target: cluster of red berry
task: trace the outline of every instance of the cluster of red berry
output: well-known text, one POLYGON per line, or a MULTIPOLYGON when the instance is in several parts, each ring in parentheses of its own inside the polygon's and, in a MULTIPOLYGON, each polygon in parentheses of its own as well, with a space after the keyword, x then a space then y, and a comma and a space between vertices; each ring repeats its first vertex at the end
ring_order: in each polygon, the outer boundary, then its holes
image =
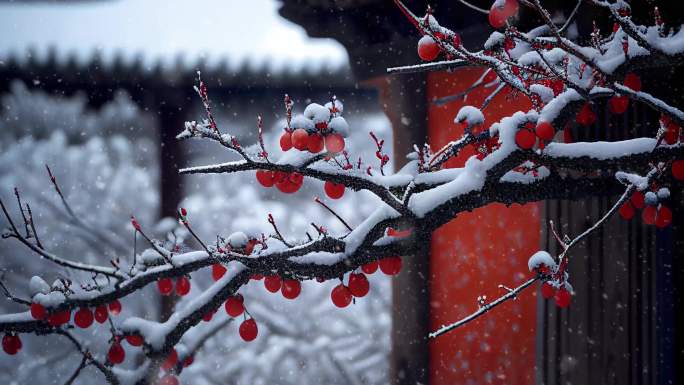
POLYGON ((533 122, 527 122, 519 129, 515 136, 515 141, 518 147, 525 150, 533 148, 537 142, 537 137, 539 140, 539 147, 543 148, 546 142, 550 142, 555 137, 555 129, 549 122, 543 121, 539 121, 536 126, 533 122))
POLYGON ((570 291, 565 288, 564 284, 563 287, 557 287, 549 281, 545 281, 541 287, 541 291, 543 298, 548 299, 553 297, 557 306, 561 308, 565 308, 568 307, 571 301, 571 295, 570 291))
POLYGON ((654 225, 659 228, 664 228, 670 225, 672 221, 672 211, 663 203, 669 196, 669 190, 665 189, 660 189, 656 191, 649 191, 645 193, 638 191, 634 192, 630 199, 619 207, 619 213, 624 220, 629 220, 633 218, 636 210, 643 209, 642 214, 642 219, 645 224, 654 225))
MULTIPOLYGON (((167 357, 162 363, 160 367, 165 373, 153 384, 156 385, 178 385, 179 381, 177 377, 170 373, 179 364, 179 357, 177 352, 174 347, 167 357)), ((121 338, 117 336, 110 347, 107 356, 107 360, 112 364, 121 364, 125 359, 126 354, 121 342, 121 338)), ((127 335, 125 338, 128 343, 134 347, 141 347, 144 341, 139 335, 127 335)), ((182 361, 183 367, 189 367, 194 361, 194 357, 190 355, 182 361)))
MULTIPOLYGON (((191 287, 190 279, 186 276, 182 276, 175 280, 175 293, 179 296, 183 296, 187 295, 190 291, 191 287)), ((157 286, 159 291, 161 295, 166 296, 170 295, 173 291, 174 285, 174 281, 170 278, 162 278, 157 281, 157 286)))
MULTIPOLYGON (((86 307, 82 307, 74 313, 74 324, 80 328, 88 328, 96 321, 101 324, 107 321, 109 314, 114 315, 119 315, 123 307, 117 299, 106 305, 99 305, 93 311, 86 307)), ((69 323, 71 319, 71 310, 69 309, 48 314, 48 311, 42 304, 34 302, 30 307, 30 312, 33 318, 37 320, 46 320, 52 326, 57 327, 69 323)))

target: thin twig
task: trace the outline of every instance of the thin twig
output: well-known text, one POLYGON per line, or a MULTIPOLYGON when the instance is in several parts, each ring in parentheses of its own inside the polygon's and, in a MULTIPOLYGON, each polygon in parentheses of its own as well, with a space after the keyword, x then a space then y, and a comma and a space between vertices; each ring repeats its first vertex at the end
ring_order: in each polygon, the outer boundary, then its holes
POLYGON ((340 221, 349 231, 353 231, 352 227, 338 214, 331 208, 317 197, 316 198, 315 196, 314 201, 322 206, 326 209, 340 221))

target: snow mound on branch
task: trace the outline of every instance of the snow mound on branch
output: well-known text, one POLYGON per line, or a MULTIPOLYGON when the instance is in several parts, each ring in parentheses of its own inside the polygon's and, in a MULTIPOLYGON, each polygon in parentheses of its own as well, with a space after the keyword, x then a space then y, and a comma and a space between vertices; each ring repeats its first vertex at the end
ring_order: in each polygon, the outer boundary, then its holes
POLYGON ((30 279, 29 288, 30 292, 32 296, 33 296, 39 293, 46 294, 50 293, 50 287, 45 280, 38 276, 34 276, 30 279))
POLYGON ((349 136, 350 132, 349 126, 347 122, 343 117, 338 116, 333 118, 332 118, 328 126, 332 131, 340 135, 345 138, 349 136))
POLYGON ((545 267, 550 269, 555 270, 557 265, 553 258, 548 252, 544 251, 538 251, 529 258, 528 263, 528 268, 530 272, 532 272, 542 267, 545 267))
POLYGON ((562 143, 550 143, 544 151, 544 154, 554 157, 564 157, 573 158, 588 157, 596 159, 605 160, 626 156, 634 154, 647 153, 653 150, 656 145, 656 139, 650 138, 637 138, 618 142, 606 142, 602 141, 594 142, 562 143))
POLYGON ((546 86, 539 84, 534 84, 530 86, 530 91, 535 94, 539 96, 541 100, 545 103, 547 103, 553 99, 554 97, 554 93, 552 89, 546 86))
POLYGON ((291 125, 292 129, 298 129, 300 128, 304 129, 308 131, 313 131, 315 127, 314 123, 309 119, 302 115, 295 115, 291 121, 291 125))
POLYGON ((305 108, 304 113, 304 117, 311 120, 315 123, 329 122, 330 117, 330 110, 322 105, 315 103, 311 103, 305 108))
POLYGON ((459 111, 454 121, 456 123, 460 123, 466 120, 468 126, 472 126, 484 123, 484 116, 481 110, 475 107, 471 106, 463 106, 459 111))
POLYGON ((232 233, 228 238, 227 241, 230 246, 234 248, 243 248, 248 244, 249 240, 248 236, 243 232, 240 231, 232 233))

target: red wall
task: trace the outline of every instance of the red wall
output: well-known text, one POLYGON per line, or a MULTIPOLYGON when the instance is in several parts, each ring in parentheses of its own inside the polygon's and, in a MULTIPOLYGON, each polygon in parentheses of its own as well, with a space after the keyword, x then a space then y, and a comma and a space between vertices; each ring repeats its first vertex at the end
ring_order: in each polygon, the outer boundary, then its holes
MULTIPOLYGON (((494 204, 462 214, 435 232, 432 239, 431 275, 431 331, 477 310, 477 297, 485 294, 490 301, 504 293, 497 285, 515 286, 531 276, 527 269, 527 258, 538 249, 540 238, 539 204, 515 205, 509 208, 499 204, 494 204)), ((528 385, 534 383, 536 303, 535 297, 536 291, 526 291, 516 300, 504 304, 477 320, 430 342, 430 384, 464 385, 487 384, 528 385)), ((484 99, 493 89, 480 88, 470 93, 466 102, 459 101, 436 107, 431 99, 450 95, 465 90, 484 72, 482 68, 463 68, 451 73, 432 73, 428 75, 429 131, 429 142, 433 150, 460 136, 463 131, 452 121, 462 105, 480 106, 484 99)), ((530 108, 528 103, 502 93, 497 96, 485 111, 486 126, 505 115, 530 108)), ((447 164, 451 167, 461 166, 474 153, 469 147, 462 155, 447 164)))

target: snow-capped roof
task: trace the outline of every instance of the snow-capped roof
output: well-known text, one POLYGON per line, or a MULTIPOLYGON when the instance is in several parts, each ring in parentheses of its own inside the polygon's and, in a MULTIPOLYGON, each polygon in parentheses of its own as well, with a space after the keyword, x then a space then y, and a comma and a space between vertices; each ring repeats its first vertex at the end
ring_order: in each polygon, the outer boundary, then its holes
POLYGON ((151 66, 160 63, 164 67, 181 63, 193 64, 204 59, 210 66, 224 61, 232 68, 245 67, 268 68, 273 72, 307 70, 316 72, 320 67, 331 68, 347 67, 348 61, 344 48, 332 39, 309 39, 302 28, 281 18, 277 13, 278 4, 273 0, 255 0, 247 2, 228 2, 221 0, 206 0, 199 2, 179 0, 122 0, 90 3, 0 4, 0 35, 8 37, 0 40, 0 60, 10 57, 22 57, 29 48, 40 62, 53 49, 59 62, 73 56, 82 63, 89 61, 94 54, 98 54, 106 65, 118 57, 130 62, 141 58, 145 66, 151 66))

